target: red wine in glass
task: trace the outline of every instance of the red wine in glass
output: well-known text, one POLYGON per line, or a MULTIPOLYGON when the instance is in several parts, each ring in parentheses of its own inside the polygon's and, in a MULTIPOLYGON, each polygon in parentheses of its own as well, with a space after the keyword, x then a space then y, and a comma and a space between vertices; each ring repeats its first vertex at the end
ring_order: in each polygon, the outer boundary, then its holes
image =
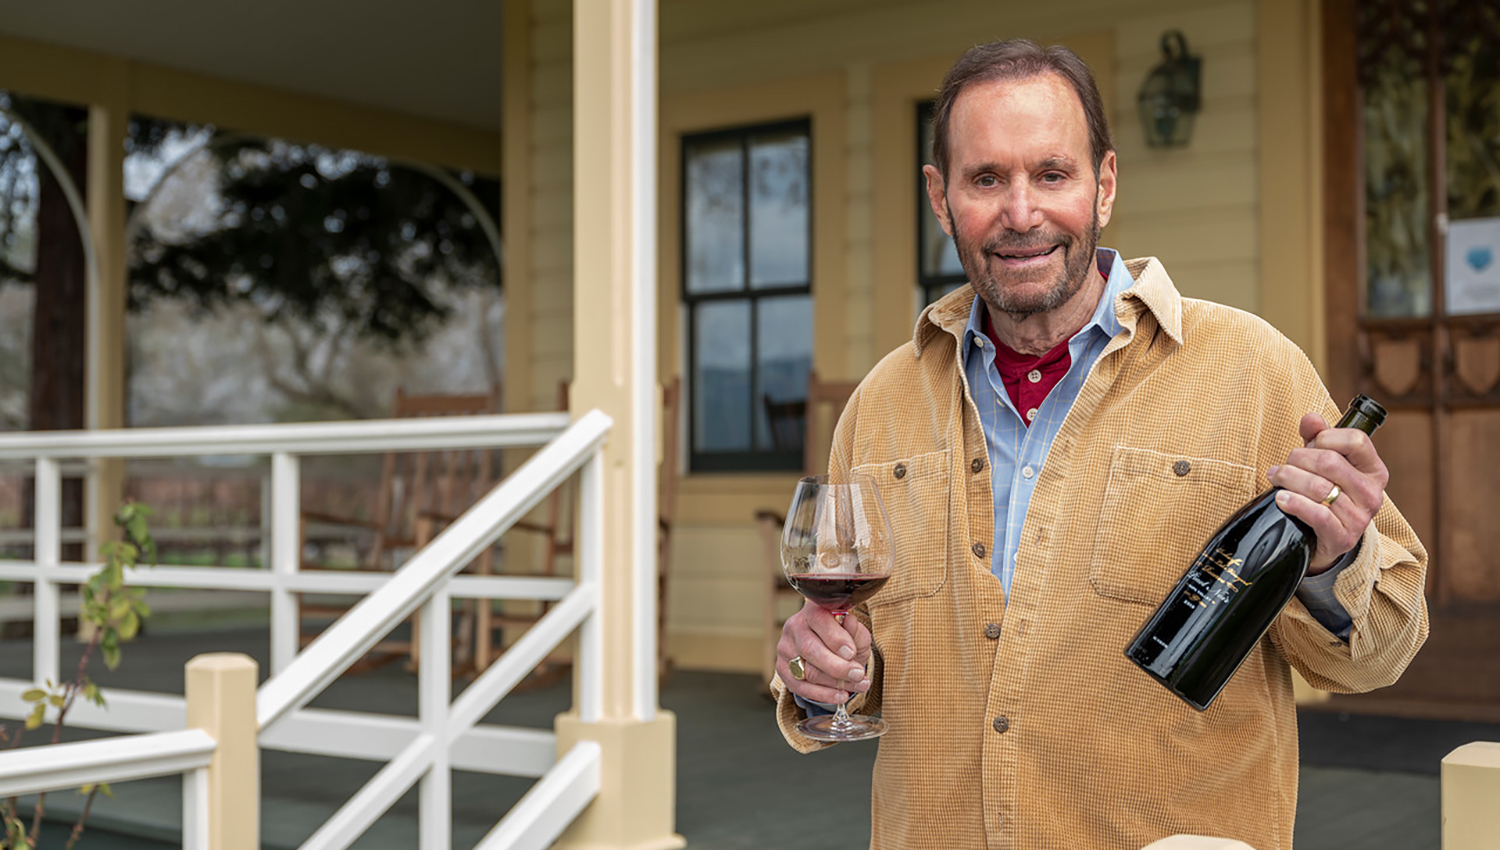
MULTIPOLYGON (((894 547, 889 523, 874 478, 860 474, 849 474, 836 479, 825 476, 803 477, 796 486, 781 539, 781 565, 790 584, 808 600, 833 614, 841 624, 849 612, 876 594, 890 578, 894 563, 894 547)), ((806 737, 825 742, 857 741, 879 737, 889 728, 885 720, 874 716, 850 715, 842 702, 833 714, 812 716, 798 722, 795 728, 806 737)))
POLYGON ((865 574, 834 574, 803 573, 787 575, 788 582, 804 597, 838 617, 844 616, 851 610, 875 594, 888 580, 890 576, 877 576, 865 574))

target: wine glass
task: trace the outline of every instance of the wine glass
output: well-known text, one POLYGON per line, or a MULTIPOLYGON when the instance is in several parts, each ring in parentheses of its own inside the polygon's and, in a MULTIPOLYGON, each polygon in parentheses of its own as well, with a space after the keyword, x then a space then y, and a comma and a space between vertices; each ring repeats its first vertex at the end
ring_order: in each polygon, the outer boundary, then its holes
MULTIPOLYGON (((804 477, 797 483, 782 534, 780 549, 782 568, 791 586, 807 599, 833 614, 841 624, 849 611, 873 595, 888 581, 894 565, 894 547, 890 525, 874 479, 864 474, 851 474, 834 479, 826 475, 804 477)), ((880 737, 888 728, 887 722, 874 716, 849 715, 841 702, 834 714, 809 717, 795 725, 798 732, 815 740, 833 742, 862 740, 880 737)))

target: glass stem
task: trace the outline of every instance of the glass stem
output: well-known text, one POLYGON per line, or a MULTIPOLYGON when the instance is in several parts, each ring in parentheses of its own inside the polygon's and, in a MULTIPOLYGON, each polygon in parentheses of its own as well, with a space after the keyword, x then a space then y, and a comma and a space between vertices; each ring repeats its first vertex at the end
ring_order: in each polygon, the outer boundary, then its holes
MULTIPOLYGON (((848 730, 856 725, 851 721, 846 709, 846 703, 853 696, 852 692, 846 692, 845 700, 839 703, 836 707, 835 715, 831 725, 834 730, 848 730)), ((842 626, 848 612, 841 612, 834 615, 837 622, 842 626)))

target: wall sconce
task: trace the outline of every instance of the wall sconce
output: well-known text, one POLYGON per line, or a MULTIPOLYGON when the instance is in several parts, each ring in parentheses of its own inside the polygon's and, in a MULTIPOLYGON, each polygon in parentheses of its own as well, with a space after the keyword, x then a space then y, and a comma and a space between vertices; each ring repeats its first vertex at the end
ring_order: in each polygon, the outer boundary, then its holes
POLYGON ((1185 38, 1180 30, 1169 30, 1161 36, 1161 48, 1164 58, 1150 73, 1142 85, 1138 97, 1138 107, 1149 147, 1170 147, 1186 145, 1190 138, 1195 115, 1201 107, 1200 87, 1201 57, 1189 54, 1185 38))

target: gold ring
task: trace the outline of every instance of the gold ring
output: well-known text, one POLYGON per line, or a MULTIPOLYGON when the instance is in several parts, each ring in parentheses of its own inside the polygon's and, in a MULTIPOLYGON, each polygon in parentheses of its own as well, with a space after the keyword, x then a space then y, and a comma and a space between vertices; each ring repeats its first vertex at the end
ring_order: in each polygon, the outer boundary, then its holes
POLYGON ((1340 497, 1341 493, 1339 486, 1335 484, 1327 495, 1321 500, 1321 504, 1326 507, 1331 507, 1334 502, 1340 497))
POLYGON ((792 658, 788 661, 788 666, 791 673, 794 678, 800 681, 806 679, 806 671, 802 657, 800 655, 792 658))

